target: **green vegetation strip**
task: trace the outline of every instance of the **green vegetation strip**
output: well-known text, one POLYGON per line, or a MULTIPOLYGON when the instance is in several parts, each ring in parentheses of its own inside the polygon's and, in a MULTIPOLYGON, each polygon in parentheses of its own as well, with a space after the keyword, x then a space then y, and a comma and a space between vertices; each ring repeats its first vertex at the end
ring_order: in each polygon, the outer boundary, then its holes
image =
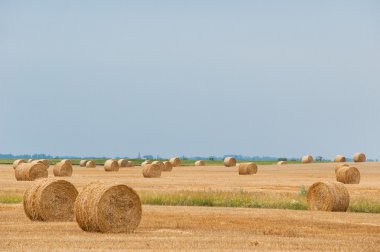
MULTIPOLYGON (((298 193, 279 193, 247 192, 243 190, 234 192, 218 191, 207 190, 203 191, 184 191, 168 192, 142 191, 138 192, 141 198, 143 204, 148 205, 181 206, 195 206, 218 207, 227 207, 256 208, 279 209, 307 210, 306 192, 302 186, 298 193)), ((380 199, 367 199, 362 197, 360 198, 352 198, 348 212, 375 213, 380 213, 380 199)), ((0 194, 0 203, 14 204, 22 202, 22 194, 0 194)))

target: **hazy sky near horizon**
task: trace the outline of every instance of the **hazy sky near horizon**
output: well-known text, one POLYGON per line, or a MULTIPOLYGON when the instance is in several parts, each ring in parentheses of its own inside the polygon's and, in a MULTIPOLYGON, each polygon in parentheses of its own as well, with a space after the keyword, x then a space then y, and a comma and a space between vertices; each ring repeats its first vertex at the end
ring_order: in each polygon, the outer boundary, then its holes
POLYGON ((114 1, 6 1, 0 1, 0 153, 28 154, 41 153, 56 155, 126 156, 135 157, 139 153, 169 157, 174 155, 201 156, 231 154, 299 157, 305 154, 319 155, 329 158, 337 154, 351 156, 358 151, 366 152, 369 158, 380 158, 380 1, 114 1))

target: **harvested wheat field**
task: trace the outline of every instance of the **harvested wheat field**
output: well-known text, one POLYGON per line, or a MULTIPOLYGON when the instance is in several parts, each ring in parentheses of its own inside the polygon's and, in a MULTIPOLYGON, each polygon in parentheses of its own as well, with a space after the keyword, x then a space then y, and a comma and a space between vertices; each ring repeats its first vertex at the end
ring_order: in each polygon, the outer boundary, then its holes
MULTIPOLYGON (((192 192, 196 194, 213 193, 227 196, 237 194, 278 199, 284 196, 297 199, 301 186, 308 188, 317 181, 336 182, 335 168, 336 163, 311 164, 289 164, 284 166, 272 165, 258 165, 258 173, 253 176, 239 176, 237 167, 211 166, 196 166, 176 167, 169 173, 162 173, 161 178, 144 178, 140 166, 129 169, 121 169, 116 173, 105 172, 102 166, 92 169, 73 165, 73 175, 64 179, 70 182, 81 192, 84 186, 93 181, 99 180, 126 184, 132 188, 140 195, 143 204, 141 222, 133 234, 111 234, 89 233, 81 230, 76 222, 53 222, 43 223, 30 221, 25 214, 21 203, 0 205, 0 250, 14 251, 27 250, 40 251, 56 249, 67 250, 161 250, 249 250, 270 251, 287 250, 306 251, 379 251, 380 243, 380 213, 357 213, 352 209, 347 212, 325 212, 301 210, 244 208, 236 207, 180 206, 161 205, 150 200, 159 194, 180 194, 192 192)), ((360 170, 361 178, 360 184, 345 184, 350 194, 350 203, 366 200, 380 205, 380 163, 356 163, 355 166, 360 170)), ((15 181, 13 165, 0 165, 0 196, 12 195, 18 197, 34 182, 30 181, 15 181)), ((53 170, 49 169, 49 177, 53 177, 53 170)))

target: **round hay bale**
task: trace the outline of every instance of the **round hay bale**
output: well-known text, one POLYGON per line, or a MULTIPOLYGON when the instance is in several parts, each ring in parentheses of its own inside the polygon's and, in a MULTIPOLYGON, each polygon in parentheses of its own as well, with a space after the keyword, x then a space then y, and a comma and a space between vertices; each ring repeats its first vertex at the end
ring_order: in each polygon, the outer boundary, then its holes
POLYGON ((360 182, 360 174, 359 170, 355 167, 351 166, 342 166, 336 170, 336 180, 339 182, 346 184, 359 184, 360 182))
POLYGON ((198 160, 195 162, 195 166, 204 166, 205 164, 206 163, 202 160, 198 160))
POLYGON ((311 155, 307 155, 302 157, 301 161, 303 164, 312 163, 314 161, 312 156, 311 155))
POLYGON ((72 165, 72 161, 68 159, 62 159, 64 160, 59 161, 63 163, 67 163, 71 165, 72 165))
POLYGON ((153 162, 150 160, 146 160, 140 164, 142 165, 140 166, 144 166, 148 164, 151 164, 153 162))
POLYGON ((138 226, 141 220, 142 212, 141 200, 136 192, 131 188, 123 184, 114 184, 116 183, 107 184, 103 182, 93 182, 86 186, 78 196, 75 203, 75 217, 78 224, 82 230, 90 232, 115 233, 129 233, 134 231, 138 226))
POLYGON ((337 155, 334 159, 334 162, 346 162, 346 157, 345 157, 341 155, 337 155))
POLYGON ((128 163, 128 160, 124 159, 119 159, 118 162, 118 164, 120 168, 124 168, 127 167, 128 163))
POLYGON ((27 163, 31 163, 33 160, 34 159, 28 159, 27 163))
POLYGON ((79 164, 81 168, 82 167, 86 167, 86 163, 89 161, 85 160, 81 160, 79 164))
POLYGON ((286 165, 287 163, 287 161, 281 161, 277 162, 277 165, 286 165))
POLYGON ((157 178, 161 176, 161 167, 159 165, 155 164, 146 164, 148 165, 144 165, 142 171, 143 176, 147 178, 157 178))
POLYGON ((238 166, 238 171, 239 175, 247 175, 256 174, 257 172, 257 165, 255 163, 251 163, 251 162, 249 163, 240 163, 238 166))
POLYGON ((164 172, 168 171, 168 172, 172 171, 173 167, 173 166, 169 161, 165 161, 163 162, 164 166, 164 169, 161 171, 166 171, 164 172))
POLYGON ((336 166, 335 167, 335 172, 336 174, 338 170, 343 167, 348 167, 351 165, 347 164, 340 164, 336 166))
POLYGON ((22 163, 26 163, 26 160, 22 159, 18 159, 14 161, 13 164, 13 169, 15 169, 18 165, 22 163))
POLYGON ((47 168, 44 164, 40 163, 35 163, 31 162, 33 163, 22 163, 15 168, 15 174, 16 180, 21 181, 32 181, 41 178, 46 178, 48 177, 48 173, 47 168))
POLYGON ((331 182, 333 183, 328 182, 322 183, 324 182, 317 182, 312 185, 308 190, 307 199, 308 209, 315 211, 341 211, 345 212, 348 208, 350 199, 349 193, 345 186, 341 183, 337 182, 331 182))
POLYGON ((30 163, 39 163, 45 165, 48 169, 49 167, 49 161, 46 159, 40 159, 38 160, 34 160, 30 163))
POLYGON ((133 161, 128 161, 127 163, 127 167, 134 167, 135 165, 133 161))
POLYGON ((91 160, 90 160, 86 162, 86 168, 95 168, 96 166, 96 162, 91 160))
POLYGON ((354 156, 354 162, 366 162, 366 155, 363 153, 356 153, 354 156))
POLYGON ((119 166, 117 161, 115 160, 109 159, 111 160, 107 160, 104 165, 104 170, 108 172, 115 172, 119 171, 119 166))
POLYGON ((74 204, 79 191, 69 182, 64 180, 50 179, 41 179, 31 185, 24 193, 23 202, 24 210, 29 219, 35 221, 72 221, 74 217, 74 204))
POLYGON ((153 161, 152 164, 155 164, 159 166, 162 172, 163 170, 164 172, 165 167, 164 163, 161 161, 153 161))
POLYGON ((54 176, 63 177, 71 177, 72 175, 73 170, 72 167, 71 162, 67 162, 68 161, 64 162, 59 162, 54 166, 53 171, 54 176))
POLYGON ((169 161, 172 165, 174 167, 180 166, 181 165, 181 161, 179 157, 174 157, 170 159, 169 160, 169 161))
POLYGON ((236 166, 237 161, 236 160, 235 158, 231 157, 226 157, 224 160, 224 165, 227 167, 231 167, 236 166))

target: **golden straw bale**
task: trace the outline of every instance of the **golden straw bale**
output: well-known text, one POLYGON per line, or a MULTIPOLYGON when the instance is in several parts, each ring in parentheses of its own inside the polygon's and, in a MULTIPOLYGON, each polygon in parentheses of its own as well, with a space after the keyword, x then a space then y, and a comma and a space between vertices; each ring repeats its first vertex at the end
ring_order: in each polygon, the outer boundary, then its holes
POLYGON ((78 224, 84 231, 92 232, 113 233, 126 233, 133 232, 138 226, 141 220, 142 212, 141 200, 136 192, 131 188, 126 185, 122 184, 98 182, 94 182, 87 185, 78 196, 75 203, 75 217, 78 224))
POLYGON ((148 165, 144 165, 142 171, 143 176, 147 178, 157 178, 161 176, 161 167, 159 165, 155 164, 146 164, 148 165))
POLYGON ((71 165, 72 165, 72 161, 69 159, 64 159, 59 162, 68 163, 71 165))
POLYGON ((338 170, 343 167, 348 167, 351 165, 347 164, 338 164, 340 165, 336 165, 335 168, 335 172, 336 174, 338 170))
POLYGON ((336 170, 336 180, 339 182, 346 184, 359 184, 360 182, 360 174, 359 170, 355 167, 351 166, 343 166, 336 170))
POLYGON ((337 155, 334 160, 334 162, 346 162, 346 157, 345 157, 341 155, 337 155))
POLYGON ((86 162, 86 167, 89 168, 95 168, 96 166, 96 162, 91 160, 90 160, 86 162))
POLYGON ((152 164, 155 164, 159 166, 162 172, 165 168, 165 166, 163 162, 161 161, 153 161, 152 164))
POLYGON ((41 178, 46 178, 48 177, 48 173, 47 168, 44 164, 40 163, 35 163, 31 162, 33 163, 22 163, 15 168, 15 174, 16 180, 21 181, 32 181, 41 178))
POLYGON ((32 184, 25 192, 23 198, 23 202, 24 210, 28 218, 34 221, 72 221, 74 216, 74 203, 78 193, 77 189, 69 182, 64 180, 50 179, 41 179, 32 184))
POLYGON ((248 162, 250 163, 242 163, 238 164, 238 171, 239 175, 247 175, 256 174, 257 172, 257 165, 254 163, 248 162))
POLYGON ((124 159, 119 159, 118 162, 118 164, 120 168, 124 168, 127 167, 128 163, 128 160, 124 159))
POLYGON ((164 169, 161 171, 166 171, 164 172, 168 171, 168 172, 172 171, 173 167, 172 163, 168 161, 164 161, 163 163, 164 165, 164 169))
POLYGON ((307 156, 303 156, 301 161, 303 164, 312 163, 314 161, 312 156, 310 155, 305 155, 307 156))
POLYGON ((195 166, 204 166, 205 164, 206 163, 202 160, 198 160, 195 162, 195 166))
POLYGON ((89 161, 85 160, 81 160, 79 164, 81 168, 82 167, 86 167, 86 163, 89 161))
POLYGON ((18 159, 14 161, 13 164, 13 169, 15 169, 18 165, 22 163, 26 163, 26 160, 22 159, 18 159))
POLYGON ((108 172, 115 172, 119 171, 119 166, 117 161, 112 159, 110 159, 106 161, 104 165, 104 170, 108 172))
POLYGON ((277 165, 286 165, 287 163, 287 161, 281 161, 277 162, 277 165))
POLYGON ((66 161, 64 162, 60 161, 62 162, 59 162, 54 166, 53 171, 54 176, 63 177, 71 177, 73 171, 71 162, 66 161))
POLYGON ((316 182, 309 188, 307 196, 307 202, 309 210, 318 211, 341 211, 345 212, 348 208, 350 199, 349 193, 345 186, 341 183, 337 182, 316 182))
POLYGON ((354 162, 366 162, 366 155, 363 153, 356 153, 354 156, 354 162))
POLYGON ((236 160, 235 158, 231 157, 226 157, 224 160, 224 165, 227 167, 231 167, 236 166, 237 161, 236 160))
POLYGON ((172 165, 174 167, 180 166, 181 165, 181 161, 179 157, 174 157, 170 159, 169 160, 169 161, 172 165))
POLYGON ((44 165, 48 168, 49 168, 49 161, 46 159, 40 159, 38 160, 34 160, 30 163, 40 163, 44 165))

